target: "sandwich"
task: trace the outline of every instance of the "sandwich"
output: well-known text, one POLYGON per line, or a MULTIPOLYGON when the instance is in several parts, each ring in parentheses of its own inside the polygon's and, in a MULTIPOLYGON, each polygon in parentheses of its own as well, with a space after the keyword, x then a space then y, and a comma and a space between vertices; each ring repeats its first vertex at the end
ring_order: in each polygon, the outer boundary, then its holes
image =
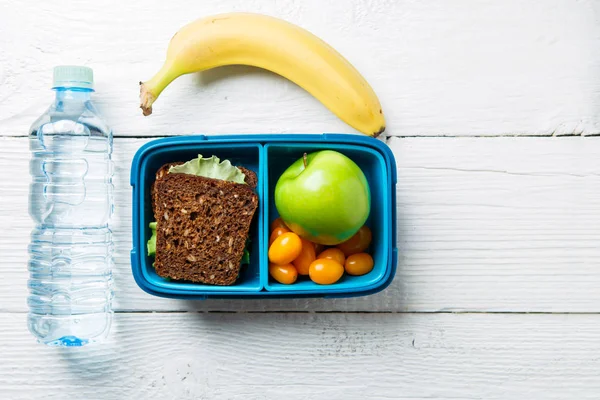
POLYGON ((151 188, 151 199, 155 222, 150 224, 153 234, 148 243, 148 254, 155 257, 154 267, 158 275, 165 278, 217 285, 232 285, 238 279, 242 262, 248 263, 249 257, 247 248, 250 227, 258 205, 258 197, 255 191, 257 178, 254 172, 245 168, 233 166, 228 159, 222 162, 216 157, 204 158, 200 155, 196 159, 183 163, 171 163, 163 165, 157 172, 155 181, 151 188))

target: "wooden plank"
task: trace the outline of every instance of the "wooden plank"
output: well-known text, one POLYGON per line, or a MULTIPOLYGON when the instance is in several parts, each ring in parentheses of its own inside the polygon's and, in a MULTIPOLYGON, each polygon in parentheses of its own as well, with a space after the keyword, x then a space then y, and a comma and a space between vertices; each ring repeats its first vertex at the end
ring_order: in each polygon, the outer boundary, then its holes
POLYGON ((109 341, 99 346, 76 349, 57 349, 35 344, 27 331, 25 314, 0 314, 0 349, 3 361, 0 365, 0 388, 4 398, 15 400, 35 398, 54 399, 76 398, 95 399, 299 399, 316 398, 343 399, 515 399, 525 397, 539 399, 596 399, 599 391, 600 352, 598 315, 445 314, 278 314, 118 313, 109 341))
MULTIPOLYGON (((381 294, 363 298, 327 300, 240 300, 192 302, 154 298, 141 291, 132 279, 129 262, 131 219, 129 172, 132 155, 147 139, 115 139, 115 156, 116 212, 113 225, 115 236, 115 307, 119 310, 212 310, 235 311, 245 310, 398 311, 511 311, 600 312, 600 245, 600 208, 597 201, 600 196, 600 141, 592 138, 394 138, 388 142, 396 155, 398 166, 398 226, 400 257, 398 274, 391 286, 381 294)), ((0 218, 0 266, 4 279, 0 280, 0 309, 4 311, 25 311, 27 247, 31 225, 27 212, 28 151, 26 138, 0 138, 0 180, 3 184, 0 218)))
POLYGON ((29 126, 50 102, 51 67, 63 63, 85 63, 95 69, 97 88, 96 102, 118 135, 144 135, 249 132, 349 132, 353 131, 297 86, 270 73, 243 67, 224 68, 178 79, 158 99, 153 117, 143 118, 138 107, 138 81, 149 79, 162 63, 168 41, 179 28, 196 17, 235 10, 249 10, 281 17, 307 28, 339 50, 361 71, 379 95, 388 121, 387 134, 401 136, 436 135, 535 135, 596 134, 600 132, 600 76, 597 72, 600 61, 600 26, 597 22, 598 3, 590 0, 454 1, 450 7, 446 1, 389 1, 353 0, 349 2, 238 0, 179 1, 177 8, 165 1, 127 2, 116 7, 108 0, 90 2, 64 1, 60 8, 36 2, 2 4, 0 10, 0 135, 25 135, 29 126))

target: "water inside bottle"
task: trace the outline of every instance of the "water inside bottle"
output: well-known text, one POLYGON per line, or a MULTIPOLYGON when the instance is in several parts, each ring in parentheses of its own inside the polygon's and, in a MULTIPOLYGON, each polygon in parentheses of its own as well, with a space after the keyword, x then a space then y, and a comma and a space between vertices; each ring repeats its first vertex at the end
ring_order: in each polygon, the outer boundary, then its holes
POLYGON ((96 112, 90 97, 91 89, 57 87, 55 103, 32 125, 30 132, 30 173, 31 177, 29 211, 35 225, 31 235, 28 267, 30 275, 28 304, 29 308, 28 329, 42 343, 59 346, 80 346, 102 340, 108 335, 112 318, 111 304, 112 296, 112 235, 108 224, 113 211, 112 160, 112 133, 96 112))

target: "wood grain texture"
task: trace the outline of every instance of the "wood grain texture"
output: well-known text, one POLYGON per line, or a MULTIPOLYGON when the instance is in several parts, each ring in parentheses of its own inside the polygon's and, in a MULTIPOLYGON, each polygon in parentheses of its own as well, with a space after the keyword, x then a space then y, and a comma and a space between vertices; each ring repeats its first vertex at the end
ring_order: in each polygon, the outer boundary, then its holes
POLYGON ((26 314, 0 314, 0 386, 3 398, 14 400, 37 398, 52 399, 283 399, 496 399, 596 399, 600 386, 597 374, 600 367, 600 327, 597 316, 586 315, 359 314, 243 314, 164 313, 160 314, 117 314, 109 341, 101 346, 76 349, 57 349, 37 345, 26 331, 26 314))
POLYGON ((106 0, 90 2, 68 1, 46 3, 6 0, 0 6, 0 135, 25 135, 29 126, 50 102, 51 67, 62 63, 84 63, 94 68, 98 91, 95 100, 118 135, 162 135, 196 133, 267 132, 346 132, 353 131, 302 90, 279 76, 251 68, 229 67, 177 79, 161 96, 151 117, 143 118, 138 107, 138 81, 149 79, 161 65, 169 39, 183 25, 195 18, 227 11, 252 11, 278 16, 305 27, 338 49, 361 71, 379 95, 388 121, 388 136, 445 135, 587 135, 600 133, 600 45, 599 2, 592 0, 469 1, 391 1, 353 0, 348 2, 243 0, 178 1, 177 6, 156 0, 116 2, 106 0))
POLYGON ((600 2, 596 0, 455 0, 380 0, 318 1, 270 0, 93 1, 24 2, 0 0, 0 398, 5 399, 335 399, 578 399, 597 399, 600 391, 600 290, 600 138, 569 137, 425 138, 417 136, 587 136, 600 134, 600 2), (176 301, 151 297, 140 290, 132 279, 129 262, 131 219, 129 172, 132 155, 150 137, 190 133, 353 132, 299 87, 271 73, 247 67, 228 67, 178 78, 161 96, 151 117, 143 118, 138 107, 138 81, 148 79, 160 67, 170 37, 193 18, 229 11, 252 11, 277 16, 303 26, 335 47, 364 74, 380 97, 388 122, 387 137, 398 163, 398 223, 399 271, 392 285, 381 294, 357 299, 176 301), (108 343, 79 349, 54 349, 36 344, 26 328, 27 248, 32 224, 27 214, 29 149, 26 137, 28 127, 52 100, 51 68, 65 63, 83 63, 95 69, 97 92, 94 99, 120 139, 115 139, 116 214, 112 224, 115 235, 115 320, 108 343))
MULTIPOLYGON (((390 138, 389 144, 396 156, 398 167, 398 230, 400 257, 398 273, 392 285, 381 294, 363 298, 327 300, 223 300, 192 302, 154 298, 141 291, 132 279, 129 260, 131 245, 131 196, 129 174, 131 159, 136 150, 150 139, 116 139, 114 145, 116 204, 114 223, 116 268, 114 272, 117 310, 210 310, 233 311, 247 310, 396 311, 478 311, 600 312, 600 223, 600 164, 600 138, 390 138)), ((26 138, 0 138, 0 181, 3 185, 0 219, 0 269, 5 278, 0 280, 0 311, 26 311, 27 247, 31 223, 27 214, 28 162, 29 155, 26 138)))

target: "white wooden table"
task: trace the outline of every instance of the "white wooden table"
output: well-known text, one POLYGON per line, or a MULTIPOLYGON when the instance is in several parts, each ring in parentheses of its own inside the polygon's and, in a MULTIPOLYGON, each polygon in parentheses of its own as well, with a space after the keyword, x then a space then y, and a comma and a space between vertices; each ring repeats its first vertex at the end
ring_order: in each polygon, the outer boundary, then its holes
POLYGON ((0 399, 367 399, 600 399, 600 136, 600 92, 600 1, 577 0, 277 1, 258 0, 164 1, 25 2, 0 0, 0 399), (393 150, 398 162, 398 205, 399 269, 393 284, 383 293, 369 297, 343 300, 178 301, 154 298, 141 291, 132 279, 129 262, 131 217, 129 175, 131 157, 139 146, 153 138, 173 134, 263 132, 353 132, 315 100, 293 84, 267 72, 237 66, 180 78, 162 94, 151 117, 143 118, 138 107, 138 81, 148 78, 160 66, 169 38, 192 18, 233 10, 255 11, 282 17, 309 29, 338 49, 364 74, 379 95, 389 124, 384 139, 393 150), (95 69, 97 92, 94 98, 115 132, 114 146, 116 199, 115 231, 115 321, 109 341, 104 345, 79 349, 55 349, 36 344, 26 328, 27 243, 32 224, 27 214, 28 168, 28 125, 51 103, 51 68, 63 63, 84 63, 95 69))

